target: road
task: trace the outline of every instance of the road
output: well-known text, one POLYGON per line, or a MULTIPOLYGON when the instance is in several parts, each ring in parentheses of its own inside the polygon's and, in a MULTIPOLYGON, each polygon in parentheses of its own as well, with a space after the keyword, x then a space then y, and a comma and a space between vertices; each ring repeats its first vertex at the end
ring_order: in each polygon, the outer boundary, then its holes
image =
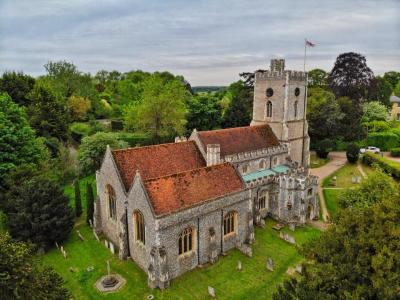
POLYGON ((347 160, 345 152, 330 152, 329 155, 330 161, 322 167, 311 169, 311 174, 318 177, 319 179, 318 193, 320 201, 322 212, 323 221, 328 222, 329 220, 329 213, 327 209, 323 193, 322 184, 323 179, 331 174, 341 167, 345 164, 347 160))

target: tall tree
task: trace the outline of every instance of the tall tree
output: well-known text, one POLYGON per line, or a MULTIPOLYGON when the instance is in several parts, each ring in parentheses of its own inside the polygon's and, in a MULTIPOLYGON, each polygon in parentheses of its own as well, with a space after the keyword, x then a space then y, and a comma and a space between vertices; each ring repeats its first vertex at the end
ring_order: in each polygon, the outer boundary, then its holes
POLYGON ((27 163, 38 163, 43 156, 40 146, 40 142, 36 139, 34 130, 29 126, 24 109, 12 101, 10 97, 6 94, 0 94, 0 193, 4 186, 4 180, 8 173, 20 165, 27 163))
POLYGON ((174 79, 170 80, 168 76, 163 73, 161 74, 154 74, 145 81, 141 103, 136 106, 131 106, 127 112, 125 118, 125 124, 126 128, 140 130, 150 133, 155 141, 160 141, 161 138, 182 134, 185 130, 186 118, 186 104, 189 100, 191 95, 181 81, 174 79))
POLYGON ((372 80, 370 88, 370 94, 369 98, 372 99, 377 100, 387 107, 391 106, 390 100, 390 96, 393 90, 393 89, 391 85, 387 80, 380 76, 376 76, 374 80, 372 80))
POLYGON ((35 263, 33 255, 33 248, 25 243, 13 241, 8 234, 0 233, 0 294, 2 299, 30 299, 34 300, 53 299, 55 300, 70 299, 70 293, 63 286, 63 280, 51 267, 42 267, 35 263))
POLYGON ((32 89, 35 83, 35 79, 32 77, 21 72, 17 72, 11 71, 13 72, 5 72, 0 79, 0 92, 6 92, 12 99, 15 103, 26 106, 29 104, 29 100, 27 96, 32 89))
POLYGON ((202 130, 210 130, 219 127, 221 122, 221 108, 215 97, 210 93, 205 95, 201 94, 194 97, 188 102, 188 107, 187 128, 190 133, 193 129, 202 130))
POLYGON ((329 84, 336 97, 341 97, 346 96, 354 100, 367 99, 370 85, 374 77, 373 73, 366 63, 366 58, 360 54, 352 52, 349 52, 338 55, 334 66, 328 77, 329 84))
POLYGON ((400 72, 393 71, 389 71, 384 74, 383 78, 391 84, 392 90, 394 89, 396 85, 400 80, 400 72))
POLYGON ((294 278, 287 280, 274 296, 273 300, 322 299, 398 299, 400 282, 400 233, 400 199, 396 191, 382 195, 381 188, 395 185, 392 179, 386 175, 379 174, 383 179, 369 178, 362 183, 362 187, 371 185, 367 193, 352 193, 352 204, 339 212, 334 224, 318 239, 306 245, 301 252, 308 258, 303 267, 303 273, 298 279, 294 278), (377 185, 371 183, 370 181, 379 181, 377 185), (352 205, 357 202, 361 205, 352 205))
POLYGON ((315 87, 326 88, 328 84, 327 82, 328 80, 328 73, 321 69, 314 69, 308 72, 308 86, 311 87, 315 87))
POLYGON ((75 180, 74 182, 74 186, 75 198, 74 196, 75 202, 75 213, 76 217, 80 217, 82 213, 82 203, 80 189, 80 185, 78 180, 75 180))
POLYGON ((92 186, 89 182, 86 182, 86 201, 87 207, 86 211, 87 213, 86 220, 89 225, 91 220, 93 223, 94 207, 94 198, 92 186))
POLYGON ((83 121, 87 119, 87 115, 91 108, 91 103, 89 99, 82 97, 73 95, 68 98, 67 103, 67 107, 70 113, 73 120, 76 121, 83 121))
POLYGON ((347 97, 341 97, 336 100, 340 107, 340 109, 344 116, 338 126, 339 134, 346 141, 355 141, 363 138, 364 133, 362 127, 361 123, 362 113, 363 115, 362 107, 359 102, 359 101, 351 99, 347 97))
POLYGON ((43 175, 44 176, 36 176, 16 186, 12 186, 8 194, 9 201, 15 203, 11 212, 10 210, 8 221, 10 234, 17 240, 32 242, 45 249, 54 245, 54 242, 62 242, 67 238, 74 224, 74 218, 73 211, 69 205, 69 198, 64 195, 62 186, 54 180, 43 175))
POLYGON ((367 102, 362 105, 363 112, 362 121, 362 122, 381 121, 387 121, 389 117, 389 113, 387 107, 377 101, 370 101, 372 102, 367 102))
POLYGON ((56 93, 49 86, 42 83, 37 83, 31 92, 28 97, 31 100, 31 104, 28 109, 28 114, 30 118, 31 126, 36 129, 39 134, 45 137, 55 137, 62 140, 66 140, 68 136, 69 115, 66 106, 56 93))

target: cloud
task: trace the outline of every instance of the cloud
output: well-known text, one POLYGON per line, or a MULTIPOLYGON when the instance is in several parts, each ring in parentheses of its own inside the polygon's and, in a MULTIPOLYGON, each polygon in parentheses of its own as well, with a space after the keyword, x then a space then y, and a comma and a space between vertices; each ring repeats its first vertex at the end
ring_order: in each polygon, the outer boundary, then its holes
POLYGON ((286 57, 288 68, 301 69, 303 65, 304 37, 310 39, 318 45, 309 51, 308 68, 318 67, 330 70, 337 55, 346 51, 355 51, 366 55, 370 67, 378 74, 391 69, 400 69, 400 20, 397 15, 400 10, 400 1, 353 1, 341 0, 326 2, 311 0, 296 1, 236 0, 208 0, 188 1, 178 0, 136 1, 22 0, 2 0, 0 6, 0 71, 16 69, 36 75, 44 73, 43 64, 50 60, 64 59, 74 62, 82 71, 95 73, 99 69, 115 69, 126 71, 134 69, 153 70, 167 70, 183 75, 194 85, 211 85, 226 84, 238 79, 238 73, 268 67, 270 57, 286 57))

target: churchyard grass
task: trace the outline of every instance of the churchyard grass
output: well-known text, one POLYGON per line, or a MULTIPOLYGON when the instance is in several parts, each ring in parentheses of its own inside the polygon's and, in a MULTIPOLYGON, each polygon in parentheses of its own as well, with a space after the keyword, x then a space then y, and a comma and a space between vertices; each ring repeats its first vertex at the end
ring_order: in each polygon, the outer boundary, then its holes
POLYGON ((344 190, 332 189, 323 189, 324 197, 329 214, 333 217, 336 215, 338 208, 338 200, 339 194, 344 190))
MULTIPOLYGON (((349 188, 354 187, 358 185, 358 183, 353 183, 352 181, 352 177, 357 176, 361 177, 362 180, 363 178, 360 172, 357 167, 357 164, 352 164, 346 163, 345 165, 324 179, 322 184, 323 188, 349 188), (336 185, 332 185, 333 180, 332 180, 336 175, 336 185)), ((367 167, 363 166, 364 171, 368 174, 370 171, 367 167)))
MULTIPOLYGON (((273 293, 287 276, 286 272, 289 267, 293 267, 303 259, 295 246, 280 239, 277 232, 271 228, 276 222, 272 220, 267 220, 265 229, 256 228, 256 241, 253 247, 253 258, 247 257, 237 250, 231 250, 226 257, 220 257, 216 264, 197 268, 172 281, 171 287, 164 291, 152 290, 147 287, 147 275, 132 261, 119 261, 116 255, 112 255, 110 251, 103 244, 96 241, 89 227, 84 222, 75 227, 68 241, 63 245, 68 255, 67 259, 63 258, 59 250, 55 248, 40 258, 43 263, 54 267, 59 274, 64 278, 66 287, 71 291, 74 299, 144 299, 152 293, 156 299, 208 299, 207 286, 214 286, 217 299, 271 299, 273 293), (126 279, 126 284, 118 293, 100 294, 94 286, 95 282, 106 273, 106 259, 111 261, 111 273, 118 273, 126 279), (273 259, 275 271, 271 272, 266 270, 266 262, 269 257, 273 259), (81 242, 76 232, 77 228, 86 240, 81 242), (242 263, 243 270, 239 272, 236 268, 239 259, 242 263), (86 268, 93 265, 94 271, 88 272, 86 268)), ((320 232, 316 229, 307 226, 297 229, 294 233, 287 228, 283 230, 296 238, 296 242, 300 244, 319 236, 320 232)))

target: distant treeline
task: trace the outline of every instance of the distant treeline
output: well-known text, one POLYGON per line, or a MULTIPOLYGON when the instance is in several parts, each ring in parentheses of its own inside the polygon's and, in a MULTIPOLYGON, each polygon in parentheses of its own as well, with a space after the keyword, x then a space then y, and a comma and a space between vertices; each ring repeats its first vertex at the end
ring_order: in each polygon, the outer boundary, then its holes
POLYGON ((215 92, 219 91, 224 90, 228 87, 225 86, 195 86, 197 87, 192 87, 192 89, 194 93, 205 92, 215 92))

